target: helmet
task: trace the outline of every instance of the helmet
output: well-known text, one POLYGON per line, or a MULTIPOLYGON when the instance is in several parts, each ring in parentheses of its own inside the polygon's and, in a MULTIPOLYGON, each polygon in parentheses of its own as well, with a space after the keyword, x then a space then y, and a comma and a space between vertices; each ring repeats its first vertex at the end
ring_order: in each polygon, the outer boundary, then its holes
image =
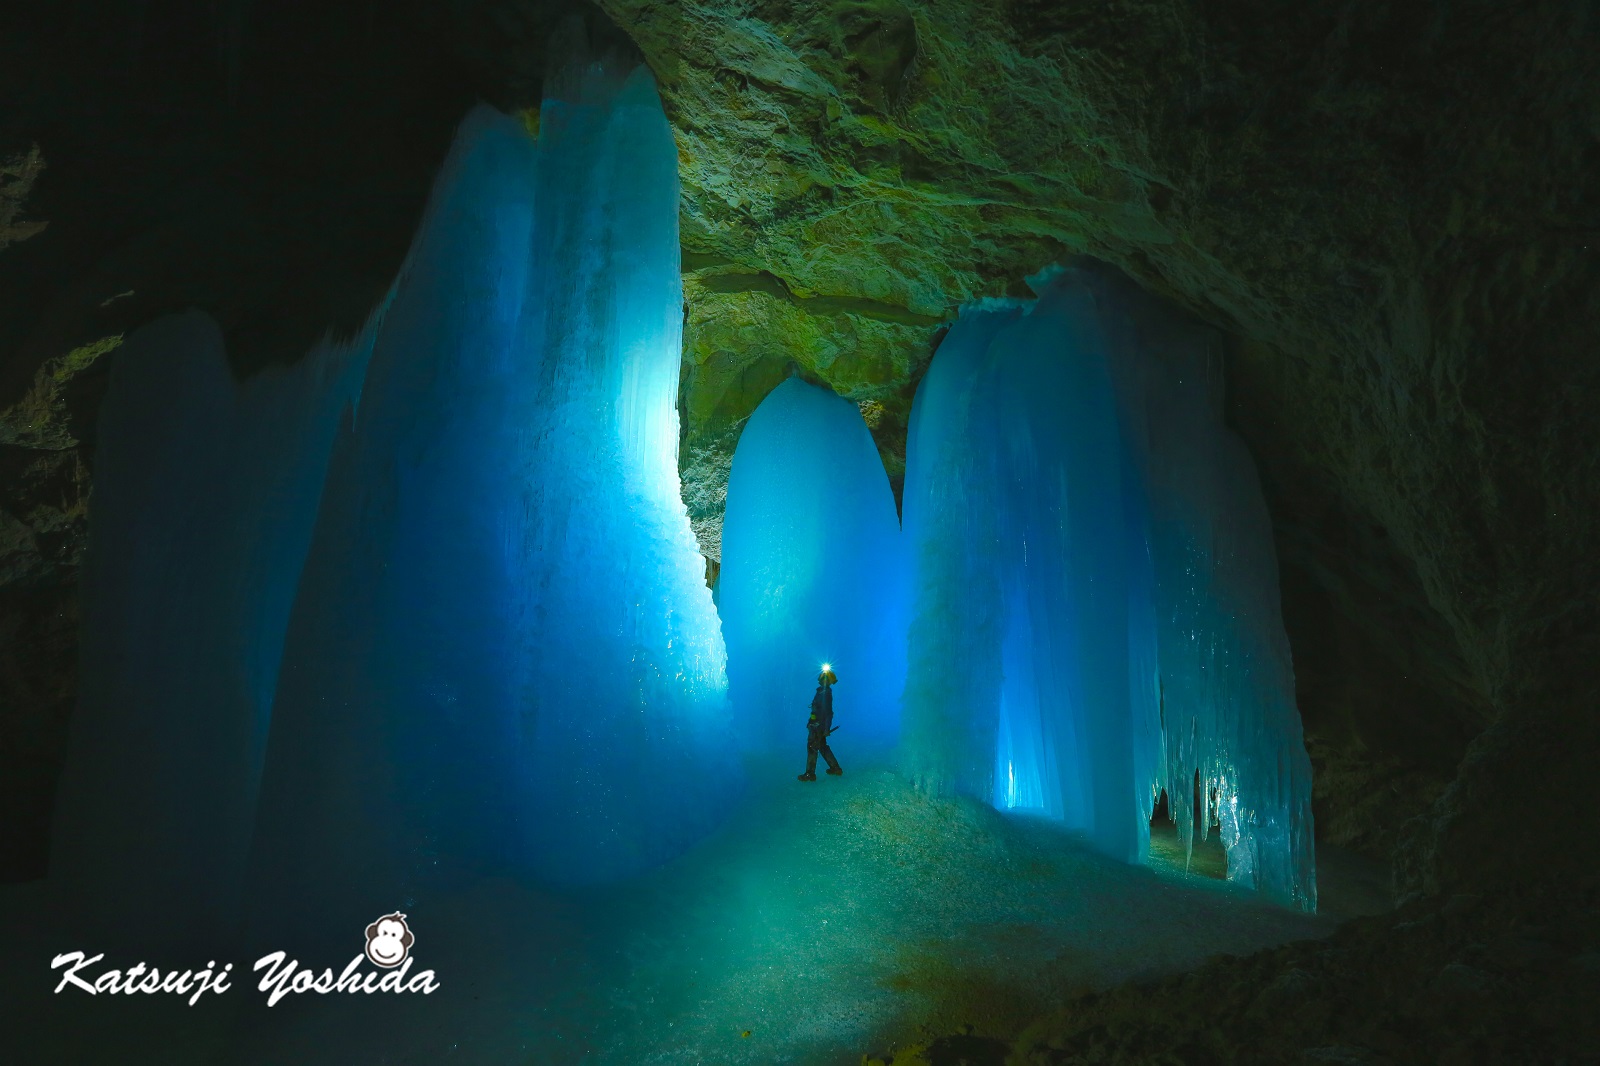
POLYGON ((837 683, 837 676, 830 666, 825 666, 819 674, 818 678, 819 684, 826 684, 831 685, 837 683))

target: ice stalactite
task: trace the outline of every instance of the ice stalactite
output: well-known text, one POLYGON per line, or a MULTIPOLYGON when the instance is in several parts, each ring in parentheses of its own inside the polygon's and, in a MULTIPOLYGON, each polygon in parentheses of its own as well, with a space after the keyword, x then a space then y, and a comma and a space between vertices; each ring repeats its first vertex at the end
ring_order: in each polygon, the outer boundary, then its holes
POLYGON ((766 397, 743 429, 732 463, 723 531, 719 605, 729 657, 729 689, 743 743, 750 750, 794 750, 799 743, 820 663, 830 663, 841 679, 835 691, 835 712, 847 750, 885 750, 896 740, 905 674, 906 572, 898 518, 892 492, 878 452, 856 404, 792 377, 766 397))
POLYGON ((675 146, 647 69, 610 61, 576 64, 548 80, 537 141, 518 121, 481 108, 464 122, 375 345, 359 417, 334 454, 324 506, 290 631, 267 765, 255 865, 271 907, 291 899, 314 911, 415 905, 427 892, 485 874, 527 874, 557 882, 596 882, 622 876, 674 855, 716 822, 737 784, 737 774, 702 772, 729 737, 723 642, 678 485, 676 456, 681 304, 675 146))
POLYGON ((92 913, 135 936, 162 939, 181 934, 216 944, 234 930, 278 669, 293 596, 309 544, 335 431, 358 394, 373 327, 349 346, 325 342, 292 368, 270 368, 239 386, 231 377, 220 330, 210 317, 194 312, 157 321, 136 332, 120 350, 99 421, 90 544, 85 565, 79 699, 59 799, 50 873, 53 882, 92 913))
POLYGON ((1294 703, 1292 670, 1279 614, 1271 533, 1253 466, 1203 385, 1211 356, 1208 336, 1100 274, 1074 270, 1041 276, 1037 301, 969 307, 941 346, 916 398, 909 441, 904 513, 914 572, 903 758, 923 785, 980 795, 1004 807, 1037 808, 1081 831, 1103 851, 1134 862, 1144 856, 1155 793, 1165 787, 1186 834, 1193 777, 1199 772, 1204 803, 1215 793, 1232 876, 1292 905, 1314 908, 1309 769, 1294 703))
POLYGON ((1101 292, 1121 348, 1137 357, 1147 444, 1146 461, 1163 718, 1163 745, 1157 777, 1186 848, 1192 848, 1195 828, 1206 834, 1215 822, 1227 851, 1228 876, 1305 909, 1315 909, 1314 847, 1310 806, 1311 772, 1295 700, 1292 658, 1283 626, 1272 529, 1253 460, 1241 441, 1224 424, 1219 346, 1207 332, 1178 324, 1129 286, 1101 282, 1101 292))

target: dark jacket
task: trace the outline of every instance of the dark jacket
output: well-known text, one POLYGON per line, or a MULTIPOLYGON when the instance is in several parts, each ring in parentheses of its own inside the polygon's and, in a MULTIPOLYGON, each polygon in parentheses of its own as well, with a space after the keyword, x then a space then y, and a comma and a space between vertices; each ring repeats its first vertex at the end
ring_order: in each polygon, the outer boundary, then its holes
POLYGON ((826 737, 832 729, 833 709, 831 686, 819 685, 811 703, 811 713, 808 722, 808 731, 826 737))

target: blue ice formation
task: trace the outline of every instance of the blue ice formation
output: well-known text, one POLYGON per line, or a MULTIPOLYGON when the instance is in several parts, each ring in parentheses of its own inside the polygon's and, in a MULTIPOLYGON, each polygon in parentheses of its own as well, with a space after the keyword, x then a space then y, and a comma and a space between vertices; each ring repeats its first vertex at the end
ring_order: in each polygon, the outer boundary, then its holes
POLYGON ((1036 302, 988 302, 964 309, 919 387, 909 433, 904 515, 913 594, 902 759, 923 788, 982 796, 1002 807, 1038 809, 1080 831, 1105 852, 1129 861, 1143 860, 1154 799, 1164 789, 1188 847, 1198 790, 1202 833, 1216 818, 1229 854, 1229 876, 1293 905, 1315 909, 1309 767, 1293 697, 1293 674, 1281 621, 1270 525, 1250 457, 1222 421, 1212 340, 1127 287, 1086 269, 1041 275, 1036 302))
POLYGON ((50 871, 55 885, 105 921, 157 940, 179 931, 214 945, 235 927, 278 668, 296 581, 310 542, 328 458, 340 420, 357 397, 372 330, 347 346, 324 342, 292 368, 273 367, 238 385, 230 373, 220 330, 210 316, 193 312, 158 320, 134 333, 118 352, 99 422, 89 545, 84 569, 79 699, 59 796, 50 871))
POLYGON ((898 736, 899 704, 905 676, 906 572, 898 515, 886 472, 859 408, 849 401, 792 377, 764 398, 742 431, 731 466, 723 531, 718 604, 728 651, 729 694, 746 750, 794 751, 805 737, 803 729, 820 664, 829 663, 840 679, 835 690, 835 712, 844 750, 888 750, 898 736))
POLYGON ((676 464, 681 295, 676 147, 647 69, 602 62, 576 64, 548 80, 537 141, 515 120, 481 108, 464 123, 374 347, 359 415, 331 462, 327 496, 291 625, 272 729, 256 864, 273 897, 410 907, 422 892, 482 874, 527 874, 553 882, 598 882, 630 874, 679 852, 720 817, 738 780, 719 757, 730 734, 722 636, 681 495, 676 464))
POLYGON ((1223 424, 1220 364, 1211 350, 1194 342, 1144 348, 1165 357, 1146 369, 1143 394, 1148 432, 1147 481, 1151 503, 1150 548, 1154 563, 1157 641, 1164 715, 1158 785, 1165 790, 1186 849, 1192 847, 1193 827, 1219 826, 1230 879, 1253 885, 1267 895, 1314 911, 1316 902, 1310 768, 1296 702, 1292 658, 1283 624, 1272 528, 1254 463, 1242 441, 1223 424))
POLYGON ((215 325, 195 315, 146 328, 127 345, 105 409, 86 588, 83 694, 52 869, 67 884, 103 884, 108 911, 131 922, 160 909, 183 931, 237 920, 244 880, 256 926, 316 934, 361 914, 412 905, 429 891, 496 874, 584 884, 625 876, 680 852, 723 815, 740 781, 723 756, 731 735, 722 635, 680 492, 676 462, 681 293, 676 146, 647 69, 613 58, 573 62, 549 78, 537 137, 521 121, 481 107, 465 119, 389 299, 353 346, 325 345, 295 367, 233 384, 215 325))

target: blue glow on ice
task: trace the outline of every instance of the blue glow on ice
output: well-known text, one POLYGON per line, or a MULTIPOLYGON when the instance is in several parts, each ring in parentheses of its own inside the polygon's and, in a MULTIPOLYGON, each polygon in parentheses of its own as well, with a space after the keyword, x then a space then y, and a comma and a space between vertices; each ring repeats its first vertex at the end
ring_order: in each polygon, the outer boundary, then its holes
POLYGON ((903 535, 876 447, 853 404, 793 379, 773 392, 746 425, 730 474, 720 591, 727 647, 680 494, 676 459, 681 290, 676 147, 648 72, 608 61, 575 64, 550 76, 537 140, 518 121, 483 107, 465 120, 390 300, 352 346, 324 345, 298 366, 235 385, 214 324, 190 315, 142 330, 122 352, 104 412, 85 600, 83 691, 63 787, 52 877, 101 890, 101 910, 150 930, 225 931, 243 909, 269 913, 280 929, 331 930, 488 875, 575 884, 616 881, 682 852, 724 816, 740 785, 729 749, 796 750, 818 665, 834 664, 842 743, 898 749, 919 785, 1049 813, 1119 858, 1142 859, 1153 798, 1164 787, 1186 841, 1197 773, 1203 826, 1218 818, 1232 876, 1288 902, 1315 907, 1309 779, 1278 602, 1270 526, 1249 456, 1222 424, 1208 340, 1098 276, 1067 271, 1041 281, 1039 299, 966 309, 921 383, 910 429, 903 535), (257 896, 239 907, 248 865, 257 896))
POLYGON ((312 533, 329 455, 342 416, 357 396, 370 348, 371 327, 351 345, 322 344, 292 368, 269 368, 240 386, 231 377, 220 329, 209 316, 193 312, 159 320, 137 331, 119 351, 99 422, 89 548, 84 569, 79 698, 59 795, 51 862, 52 881, 91 912, 150 939, 181 933, 215 943, 235 928, 272 703, 291 603, 312 533))
POLYGON ((718 604, 728 649, 730 694, 744 745, 751 750, 792 750, 803 746, 805 720, 819 670, 830 664, 840 678, 833 697, 842 746, 886 750, 896 740, 905 670, 906 581, 903 548, 893 495, 878 452, 856 404, 792 377, 763 400, 742 431, 731 467, 723 532, 718 604))
POLYGON ((611 59, 573 64, 550 75, 537 141, 517 120, 481 107, 465 119, 388 303, 352 348, 325 347, 294 368, 233 386, 215 327, 193 317, 141 332, 121 359, 107 409, 96 495, 80 741, 64 789, 56 871, 68 884, 105 880, 109 911, 146 924, 157 909, 186 931, 200 930, 199 903, 226 926, 251 909, 262 925, 309 935, 377 907, 411 905, 435 890, 497 874, 579 884, 619 879, 677 854, 719 821, 741 783, 726 757, 731 731, 722 636, 679 488, 676 459, 681 290, 676 147, 648 70, 611 59), (239 905, 248 860, 253 901, 239 905))
POLYGON ((1036 808, 1082 832, 1103 851, 1132 862, 1144 859, 1155 794, 1164 787, 1187 845, 1191 842, 1192 781, 1201 775, 1202 829, 1217 815, 1233 878, 1306 910, 1315 908, 1309 764, 1293 699, 1293 676, 1280 616, 1271 530, 1249 455, 1222 423, 1214 352, 1207 331, 1185 326, 1142 294, 1088 271, 1041 275, 1036 302, 991 302, 966 309, 941 346, 918 392, 910 429, 904 515, 913 573, 903 760, 922 788, 983 796, 1001 807, 1036 808))
POLYGON ((505 872, 576 884, 621 878, 674 855, 715 824, 739 782, 723 757, 729 732, 723 640, 679 489, 676 458, 681 296, 676 148, 648 73, 593 62, 551 77, 536 143, 515 120, 481 108, 464 124, 375 347, 359 419, 334 457, 327 500, 293 620, 275 717, 259 833, 258 867, 278 898, 396 899, 467 876, 505 872))

